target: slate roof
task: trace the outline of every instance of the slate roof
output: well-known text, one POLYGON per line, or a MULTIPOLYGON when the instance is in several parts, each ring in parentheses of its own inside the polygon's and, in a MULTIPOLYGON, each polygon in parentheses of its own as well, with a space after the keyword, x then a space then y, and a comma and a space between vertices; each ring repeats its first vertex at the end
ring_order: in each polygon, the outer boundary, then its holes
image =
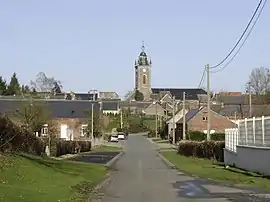
MULTIPOLYGON (((186 123, 187 122, 193 118, 193 117, 197 115, 202 108, 195 108, 197 109, 192 109, 187 112, 189 113, 186 113, 185 118, 186 123)), ((183 123, 183 117, 177 122, 178 123, 183 123)))
POLYGON ((107 101, 102 101, 102 109, 105 111, 117 111, 120 107, 119 100, 111 101, 105 100, 107 101))
POLYGON ((217 101, 222 102, 226 105, 237 105, 244 104, 245 102, 245 96, 239 95, 241 96, 219 96, 217 97, 217 101))
POLYGON ((146 102, 142 101, 142 102, 133 101, 127 102, 129 101, 123 101, 119 103, 121 104, 120 105, 121 109, 123 107, 136 107, 141 109, 145 109, 146 108, 153 103, 151 102, 146 102))
MULTIPOLYGON (((86 112, 91 110, 91 102, 87 101, 73 100, 75 101, 65 100, 35 100, 36 103, 44 103, 45 107, 47 107, 50 115, 52 119, 59 118, 87 118, 88 116, 86 112)), ((27 100, 0 100, 0 113, 10 113, 14 112, 23 108, 23 104, 29 101, 27 100)), ((94 104, 94 110, 98 113, 100 109, 100 105, 97 102, 93 102, 94 104)))
POLYGON ((207 92, 205 90, 196 88, 192 89, 192 88, 183 89, 173 88, 152 88, 152 91, 154 94, 158 94, 163 91, 168 91, 173 95, 171 96, 175 96, 175 99, 178 100, 183 100, 183 92, 187 93, 186 94, 186 100, 198 100, 198 95, 201 94, 207 94, 207 92))

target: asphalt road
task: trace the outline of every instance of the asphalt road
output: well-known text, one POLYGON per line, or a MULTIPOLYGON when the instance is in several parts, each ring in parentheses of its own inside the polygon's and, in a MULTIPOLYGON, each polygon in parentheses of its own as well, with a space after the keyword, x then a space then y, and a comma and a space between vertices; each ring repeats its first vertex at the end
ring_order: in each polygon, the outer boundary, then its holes
POLYGON ((256 199, 251 196, 252 190, 245 190, 214 183, 208 180, 204 180, 190 177, 186 175, 168 167, 157 154, 157 152, 152 144, 145 138, 139 135, 130 135, 124 146, 125 154, 118 160, 114 166, 116 170, 110 182, 104 186, 102 191, 104 196, 98 201, 109 202, 168 202, 201 201, 213 201, 217 202, 234 201, 241 201, 245 202, 252 201, 270 201, 267 199, 256 199))

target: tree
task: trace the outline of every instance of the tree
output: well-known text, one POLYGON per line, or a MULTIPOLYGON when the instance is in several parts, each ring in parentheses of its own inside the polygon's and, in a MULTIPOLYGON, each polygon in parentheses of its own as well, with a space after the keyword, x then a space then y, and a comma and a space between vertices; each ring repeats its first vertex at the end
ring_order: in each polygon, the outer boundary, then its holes
POLYGON ((13 73, 12 77, 11 77, 9 85, 7 87, 6 95, 16 95, 20 94, 21 88, 20 90, 20 86, 16 73, 13 73))
POLYGON ((31 90, 29 86, 27 85, 22 85, 21 90, 21 91, 23 94, 27 94, 31 93, 31 90))
POLYGON ((49 119, 49 115, 48 110, 46 107, 46 103, 45 103, 41 101, 33 101, 31 97, 29 100, 23 103, 22 104, 20 108, 14 112, 15 117, 16 117, 23 127, 25 128, 32 133, 37 132, 41 132, 41 130, 46 123, 48 124, 49 119))
POLYGON ((54 94, 63 92, 61 90, 61 88, 58 83, 59 82, 55 82, 54 85, 53 89, 52 90, 53 95, 54 94))
POLYGON ((54 88, 56 83, 61 90, 62 86, 61 82, 57 80, 53 77, 47 77, 45 73, 43 72, 41 72, 37 74, 37 77, 35 81, 30 81, 32 89, 34 89, 39 92, 47 92, 51 93, 53 89, 54 88))
POLYGON ((132 95, 133 91, 129 91, 125 94, 124 99, 126 100, 130 99, 131 95, 132 95))
MULTIPOLYGON (((94 108, 93 119, 93 132, 94 138, 99 137, 102 135, 102 129, 103 125, 102 122, 102 118, 101 120, 98 112, 97 114, 94 108)), ((91 137, 92 129, 92 114, 91 110, 87 111, 86 112, 88 116, 88 137, 91 137)))
POLYGON ((270 91, 270 69, 262 67, 258 68, 253 69, 249 77, 249 81, 247 83, 247 91, 249 91, 253 92, 257 95, 263 94, 269 91, 270 91))
POLYGON ((6 81, 3 79, 4 78, 0 76, 0 95, 4 95, 6 93, 7 87, 6 81))
POLYGON ((142 93, 138 90, 136 90, 135 93, 135 97, 134 97, 136 101, 143 101, 144 100, 144 96, 143 93, 142 93))

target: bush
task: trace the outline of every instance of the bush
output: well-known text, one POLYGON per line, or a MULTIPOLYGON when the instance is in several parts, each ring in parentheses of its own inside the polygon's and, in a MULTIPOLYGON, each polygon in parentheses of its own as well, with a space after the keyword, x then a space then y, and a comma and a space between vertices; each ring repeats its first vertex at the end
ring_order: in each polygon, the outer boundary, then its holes
POLYGON ((191 156, 201 158, 214 159, 218 161, 223 162, 224 161, 224 157, 223 150, 225 147, 225 142, 223 141, 182 141, 179 143, 178 152, 178 153, 187 156, 191 156))
MULTIPOLYGON (((63 155, 70 154, 74 154, 80 152, 86 152, 91 151, 91 142, 89 141, 68 141, 56 138, 51 138, 51 142, 50 147, 51 145, 50 152, 51 156, 53 156, 57 157, 63 155)), ((48 145, 49 140, 48 140, 47 136, 46 138, 42 138, 43 142, 47 144, 44 145, 48 145)), ((45 146, 44 149, 45 151, 45 146)))
MULTIPOLYGON (((198 141, 202 141, 207 140, 207 134, 202 133, 204 132, 196 131, 190 131, 187 136, 187 140, 198 141)), ((211 134, 211 140, 218 141, 224 141, 225 139, 225 134, 223 133, 213 133, 215 134, 211 134)))
POLYGON ((32 134, 24 128, 18 126, 11 121, 8 117, 1 115, 0 116, 0 151, 3 152, 24 152, 39 155, 43 154, 45 150, 44 151, 45 146, 44 142, 38 138, 33 134, 32 134))
POLYGON ((156 137, 156 134, 154 130, 150 130, 148 133, 148 138, 156 137))

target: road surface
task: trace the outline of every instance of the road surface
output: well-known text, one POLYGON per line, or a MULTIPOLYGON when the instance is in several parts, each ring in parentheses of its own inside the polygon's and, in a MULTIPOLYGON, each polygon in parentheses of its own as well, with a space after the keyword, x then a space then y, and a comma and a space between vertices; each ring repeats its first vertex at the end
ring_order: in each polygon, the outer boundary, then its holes
POLYGON ((190 177, 186 175, 168 167, 157 154, 157 152, 154 147, 147 139, 140 135, 130 135, 124 146, 125 154, 118 160, 114 166, 115 170, 112 179, 108 184, 104 186, 102 191, 104 196, 100 201, 107 202, 163 202, 208 201, 222 202, 229 201, 241 201, 245 202, 252 201, 270 201, 265 199, 259 199, 255 200, 251 195, 252 191, 235 188, 217 184, 208 180, 204 180, 190 177))

